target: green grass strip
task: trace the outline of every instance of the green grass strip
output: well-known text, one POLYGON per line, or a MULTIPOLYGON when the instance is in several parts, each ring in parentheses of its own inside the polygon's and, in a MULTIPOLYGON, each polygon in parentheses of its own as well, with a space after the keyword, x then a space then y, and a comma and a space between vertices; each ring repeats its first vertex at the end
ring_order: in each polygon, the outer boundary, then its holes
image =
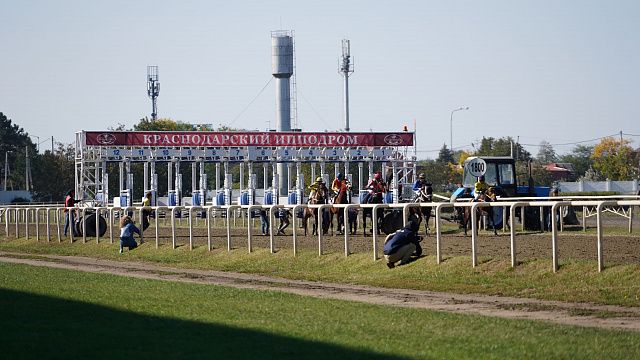
POLYGON ((635 358, 640 351, 640 333, 611 331, 485 317, 461 315, 333 300, 324 300, 276 292, 244 290, 223 287, 131 278, 116 276, 0 263, 0 347, 7 358, 136 358, 302 359, 392 359, 415 358, 495 359, 514 358, 618 359, 635 358))
POLYGON ((319 256, 313 251, 303 251, 295 258, 289 250, 281 250, 272 255, 267 249, 259 248, 249 254, 245 247, 229 251, 219 248, 209 253, 203 245, 190 251, 186 245, 174 250, 165 244, 158 249, 151 243, 121 255, 117 253, 118 245, 107 243, 36 243, 32 240, 19 239, 0 242, 0 250, 37 254, 75 255, 123 261, 141 261, 181 268, 206 269, 261 274, 296 279, 370 285, 374 286, 462 293, 472 293, 511 296, 553 300, 629 306, 640 306, 640 265, 616 265, 598 274, 595 261, 561 261, 558 273, 551 272, 551 260, 535 260, 523 262, 513 270, 508 259, 479 257, 479 267, 471 268, 470 257, 451 257, 441 264, 436 264, 434 256, 428 256, 408 265, 391 270, 387 269, 383 261, 372 261, 371 254, 358 253, 345 258, 341 252, 319 256))

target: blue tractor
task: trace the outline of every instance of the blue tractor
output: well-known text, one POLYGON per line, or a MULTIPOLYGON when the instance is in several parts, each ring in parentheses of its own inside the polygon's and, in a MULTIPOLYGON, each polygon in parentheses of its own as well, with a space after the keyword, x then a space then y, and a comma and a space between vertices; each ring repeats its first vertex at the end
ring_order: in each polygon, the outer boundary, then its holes
MULTIPOLYGON (((451 201, 460 201, 464 198, 474 197, 474 185, 480 175, 484 176, 487 184, 496 188, 502 197, 549 197, 550 187, 534 186, 533 179, 531 175, 531 167, 529 164, 529 177, 528 182, 518 185, 514 158, 509 156, 473 156, 465 159, 462 187, 455 190, 451 197, 451 201)), ((525 210, 525 228, 532 230, 538 230, 540 227, 540 220, 539 208, 535 207, 527 207, 525 210)), ((497 226, 502 226, 502 212, 500 208, 496 208, 494 212, 494 221, 497 226)))

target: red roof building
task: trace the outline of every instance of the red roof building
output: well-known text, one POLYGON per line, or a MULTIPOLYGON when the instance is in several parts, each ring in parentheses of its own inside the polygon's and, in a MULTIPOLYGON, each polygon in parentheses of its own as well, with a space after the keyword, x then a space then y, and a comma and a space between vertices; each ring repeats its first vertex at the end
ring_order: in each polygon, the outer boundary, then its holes
POLYGON ((566 181, 574 173, 574 169, 572 163, 551 163, 544 166, 545 171, 552 173, 555 181, 566 181))

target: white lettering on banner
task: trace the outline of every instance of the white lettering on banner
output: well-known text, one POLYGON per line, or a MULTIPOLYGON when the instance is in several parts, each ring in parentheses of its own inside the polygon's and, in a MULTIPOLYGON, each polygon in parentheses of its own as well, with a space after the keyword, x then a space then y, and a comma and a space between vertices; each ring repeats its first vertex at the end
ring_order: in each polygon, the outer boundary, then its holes
POLYGON ((286 132, 282 133, 262 132, 192 132, 178 131, 176 132, 87 132, 86 141, 87 145, 106 146, 110 145, 129 146, 166 146, 170 147, 229 146, 239 147, 254 146, 262 146, 269 147, 278 146, 301 147, 339 147, 343 146, 358 147, 366 146, 371 147, 392 145, 393 146, 412 146, 414 133, 338 133, 334 132, 324 133, 319 132, 313 133, 306 133, 286 132))

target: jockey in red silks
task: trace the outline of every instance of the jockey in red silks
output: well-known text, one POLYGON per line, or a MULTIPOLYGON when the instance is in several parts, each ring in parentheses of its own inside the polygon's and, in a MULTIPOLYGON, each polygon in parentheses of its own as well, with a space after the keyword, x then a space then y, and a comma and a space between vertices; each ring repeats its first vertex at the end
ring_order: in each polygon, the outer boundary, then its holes
POLYGON ((369 192, 369 202, 373 201, 374 197, 382 197, 382 193, 386 192, 386 185, 383 180, 381 174, 378 172, 374 174, 374 178, 369 181, 366 188, 369 192))

